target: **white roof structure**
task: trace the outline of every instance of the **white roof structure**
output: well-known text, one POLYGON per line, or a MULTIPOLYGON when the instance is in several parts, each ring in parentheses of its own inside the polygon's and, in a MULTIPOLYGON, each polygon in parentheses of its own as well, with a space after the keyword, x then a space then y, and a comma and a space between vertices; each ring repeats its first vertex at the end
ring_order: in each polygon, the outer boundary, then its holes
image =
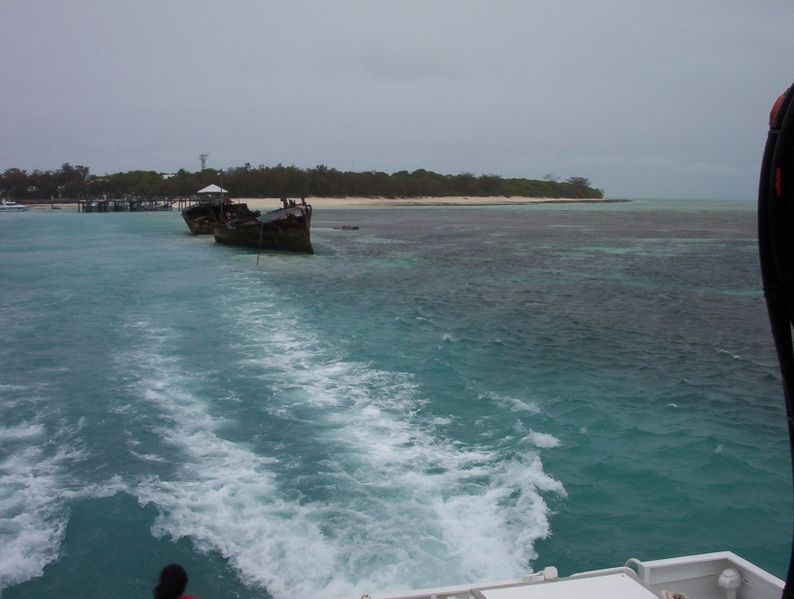
POLYGON ((211 194, 228 193, 228 191, 214 184, 212 184, 196 192, 199 194, 211 194))

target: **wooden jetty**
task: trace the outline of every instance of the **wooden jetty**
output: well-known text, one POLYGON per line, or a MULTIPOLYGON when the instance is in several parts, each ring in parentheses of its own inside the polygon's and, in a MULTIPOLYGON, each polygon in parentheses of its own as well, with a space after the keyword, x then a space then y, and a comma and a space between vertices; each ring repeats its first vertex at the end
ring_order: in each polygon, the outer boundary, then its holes
POLYGON ((178 204, 180 208, 186 203, 186 198, 143 198, 135 196, 124 196, 121 198, 108 198, 103 196, 102 198, 78 199, 77 206, 79 212, 87 213, 102 212, 140 212, 169 211, 173 210, 174 204, 178 204))

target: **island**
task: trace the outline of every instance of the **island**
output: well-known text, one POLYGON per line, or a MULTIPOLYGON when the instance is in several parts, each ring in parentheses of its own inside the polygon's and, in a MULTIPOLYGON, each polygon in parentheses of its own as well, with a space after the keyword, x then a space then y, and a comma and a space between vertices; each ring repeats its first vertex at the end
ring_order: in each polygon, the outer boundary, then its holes
POLYGON ((183 169, 170 173, 148 170, 137 170, 99 175, 91 174, 88 167, 66 163, 59 169, 47 171, 10 168, 0 174, 0 195, 28 204, 43 203, 69 204, 85 198, 134 196, 142 198, 171 198, 191 196, 198 189, 210 184, 219 184, 230 191, 235 198, 311 197, 317 199, 328 198, 349 199, 356 205, 376 203, 380 205, 425 205, 430 204, 453 205, 504 203, 524 203, 528 201, 603 201, 604 191, 594 187, 586 177, 574 176, 563 179, 550 174, 539 179, 503 177, 495 174, 441 174, 423 169, 389 173, 378 171, 342 171, 322 165, 307 169, 284 165, 252 167, 248 162, 242 166, 225 169, 206 168, 193 172, 183 169))

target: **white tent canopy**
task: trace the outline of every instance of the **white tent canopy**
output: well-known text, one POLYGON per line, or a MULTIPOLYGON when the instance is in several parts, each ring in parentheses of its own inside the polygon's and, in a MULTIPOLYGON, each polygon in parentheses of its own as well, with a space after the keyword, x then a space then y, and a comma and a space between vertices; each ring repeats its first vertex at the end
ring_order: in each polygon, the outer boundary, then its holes
POLYGON ((199 194, 223 194, 228 193, 228 191, 214 184, 212 184, 196 192, 199 194))

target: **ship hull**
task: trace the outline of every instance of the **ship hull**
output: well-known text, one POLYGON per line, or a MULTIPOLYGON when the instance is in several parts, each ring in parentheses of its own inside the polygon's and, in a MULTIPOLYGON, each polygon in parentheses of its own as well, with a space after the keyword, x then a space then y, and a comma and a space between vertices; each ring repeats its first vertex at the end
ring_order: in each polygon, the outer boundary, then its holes
POLYGON ((194 235, 205 235, 213 234, 213 230, 215 226, 222 223, 227 220, 244 217, 257 214, 249 210, 246 204, 238 204, 214 202, 209 201, 200 203, 182 210, 182 216, 186 223, 190 231, 194 235))
POLYGON ((261 214, 257 213, 238 218, 232 218, 213 227, 214 238, 217 243, 262 249, 313 254, 310 233, 312 207, 306 203, 297 205, 261 214))

